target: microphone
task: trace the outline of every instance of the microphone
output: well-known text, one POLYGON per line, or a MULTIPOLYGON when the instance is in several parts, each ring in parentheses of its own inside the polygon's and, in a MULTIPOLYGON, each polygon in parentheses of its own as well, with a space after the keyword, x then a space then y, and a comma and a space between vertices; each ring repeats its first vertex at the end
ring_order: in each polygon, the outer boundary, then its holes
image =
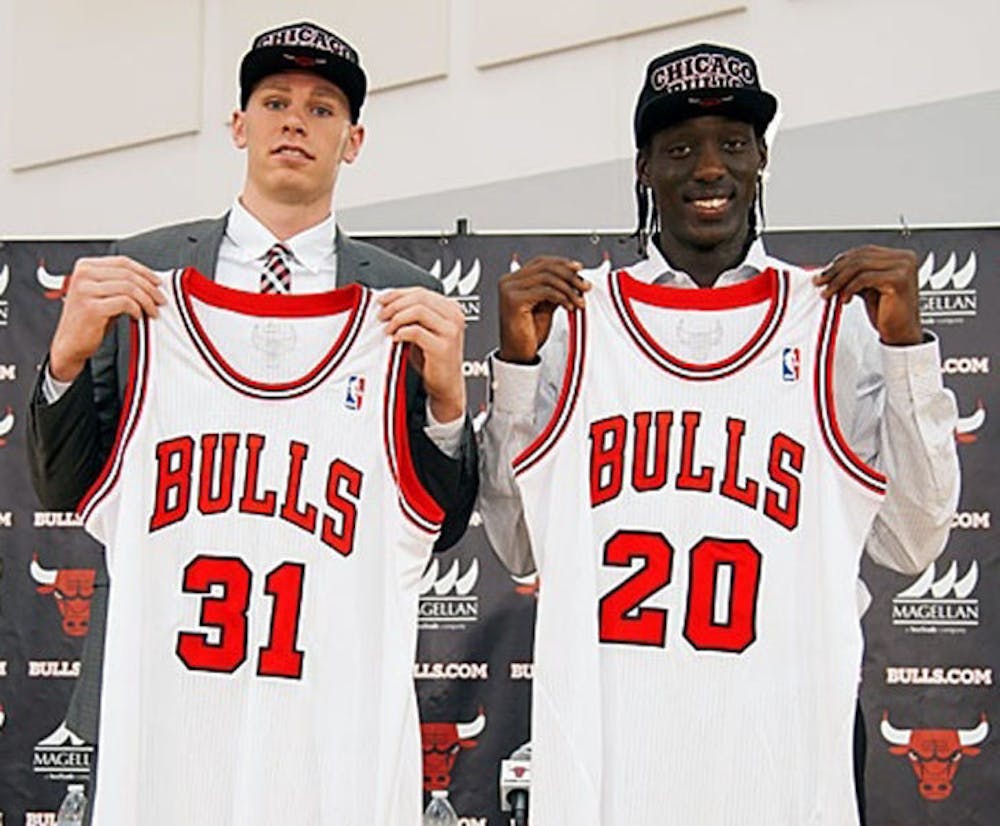
POLYGON ((516 748, 507 759, 501 760, 499 780, 501 811, 512 813, 512 822, 518 826, 526 825, 531 774, 531 745, 529 741, 516 748))

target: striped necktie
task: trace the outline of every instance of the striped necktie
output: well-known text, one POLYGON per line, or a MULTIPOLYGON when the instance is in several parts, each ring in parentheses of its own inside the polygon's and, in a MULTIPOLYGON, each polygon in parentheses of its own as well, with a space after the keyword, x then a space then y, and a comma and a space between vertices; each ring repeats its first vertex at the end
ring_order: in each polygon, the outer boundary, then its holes
POLYGON ((289 249, 279 242, 274 244, 265 255, 265 264, 260 280, 260 293, 289 293, 291 285, 291 272, 286 262, 292 255, 289 249))

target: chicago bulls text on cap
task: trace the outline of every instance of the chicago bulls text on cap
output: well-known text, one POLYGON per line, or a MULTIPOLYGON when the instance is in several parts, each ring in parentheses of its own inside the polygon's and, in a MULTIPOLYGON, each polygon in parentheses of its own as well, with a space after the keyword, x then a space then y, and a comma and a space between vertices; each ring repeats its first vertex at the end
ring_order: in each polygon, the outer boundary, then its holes
POLYGON ((244 109, 254 88, 265 76, 288 71, 304 71, 316 74, 332 82, 343 91, 349 102, 352 122, 357 122, 366 93, 367 81, 357 51, 336 34, 308 21, 286 25, 261 33, 254 40, 250 49, 243 57, 240 68, 240 107, 244 109))
POLYGON ((636 146, 641 147, 653 133, 678 121, 702 115, 719 115, 736 118, 752 124, 758 135, 762 135, 775 114, 778 102, 773 95, 761 89, 756 63, 749 54, 729 47, 702 43, 665 53, 651 61, 648 66, 635 110, 634 123, 636 146))

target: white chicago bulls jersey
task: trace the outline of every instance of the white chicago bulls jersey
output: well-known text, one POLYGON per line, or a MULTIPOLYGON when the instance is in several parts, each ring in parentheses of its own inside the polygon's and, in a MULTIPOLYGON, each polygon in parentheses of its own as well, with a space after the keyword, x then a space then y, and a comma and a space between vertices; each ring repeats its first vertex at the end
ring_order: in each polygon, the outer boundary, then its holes
POLYGON ((704 290, 644 285, 622 272, 596 272, 586 308, 570 315, 567 368, 553 418, 514 464, 540 576, 533 696, 533 826, 843 826, 856 822, 850 743, 863 642, 854 599, 862 544, 885 490, 886 479, 860 461, 845 443, 832 410, 832 366, 841 306, 823 302, 805 271, 768 271, 740 285, 704 290))
POLYGON ((405 409, 406 349, 393 344, 376 317, 375 293, 356 284, 323 294, 258 296, 223 288, 190 269, 167 274, 168 301, 157 318, 133 325, 132 374, 113 455, 80 507, 87 529, 105 545, 111 581, 94 826, 175 826, 372 823, 381 826, 417 825, 421 806, 419 728, 412 678, 418 586, 443 514, 416 479, 409 454, 405 409))

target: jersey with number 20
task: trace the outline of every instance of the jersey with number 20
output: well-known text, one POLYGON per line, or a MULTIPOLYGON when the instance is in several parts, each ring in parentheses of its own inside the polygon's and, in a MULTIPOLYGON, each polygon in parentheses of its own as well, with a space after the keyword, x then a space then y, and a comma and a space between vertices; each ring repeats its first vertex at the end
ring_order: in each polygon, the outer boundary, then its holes
POLYGON ((862 646, 855 596, 860 551, 887 482, 852 453, 839 430, 833 406, 832 369, 841 306, 821 300, 806 271, 768 271, 742 284, 706 290, 644 285, 623 272, 594 272, 586 308, 570 314, 567 363, 560 397, 548 426, 514 462, 540 578, 534 666, 532 823, 539 826, 844 826, 857 822, 851 759, 851 739, 862 646))

